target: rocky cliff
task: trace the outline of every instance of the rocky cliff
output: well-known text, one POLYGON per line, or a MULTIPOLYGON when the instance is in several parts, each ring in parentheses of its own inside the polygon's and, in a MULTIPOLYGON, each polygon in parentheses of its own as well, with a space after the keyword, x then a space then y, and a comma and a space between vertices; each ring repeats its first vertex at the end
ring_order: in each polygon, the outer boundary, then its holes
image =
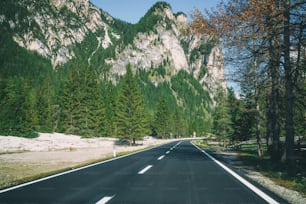
POLYGON ((34 51, 51 60, 53 66, 55 67, 64 64, 75 56, 73 49, 74 45, 82 42, 88 33, 92 33, 97 34, 97 38, 103 47, 106 48, 112 43, 109 35, 113 35, 118 39, 117 34, 108 31, 110 28, 106 20, 112 21, 112 17, 98 9, 87 0, 21 0, 19 1, 6 1, 2 3, 6 9, 0 11, 0 24, 8 29, 12 32, 12 37, 18 45, 29 50, 34 51), (104 32, 104 36, 98 36, 99 31, 104 32), (105 21, 102 20, 103 17, 105 21))
POLYGON ((192 35, 184 31, 188 30, 188 22, 185 13, 173 14, 170 4, 160 2, 153 6, 143 18, 135 25, 123 23, 97 7, 87 0, 28 0, 10 1, 6 0, 1 2, 1 6, 0 17, 1 29, 11 34, 11 38, 21 47, 34 52, 50 60, 53 68, 63 66, 68 62, 83 55, 89 65, 93 57, 100 58, 95 62, 109 67, 109 76, 113 79, 119 75, 124 75, 126 64, 131 63, 134 68, 146 70, 155 69, 162 65, 166 68, 166 76, 161 78, 152 78, 152 82, 156 84, 162 81, 170 81, 171 77, 183 70, 193 75, 202 85, 204 89, 208 89, 212 95, 218 87, 227 87, 224 75, 223 58, 221 47, 209 41, 207 36, 192 35), (90 44, 90 48, 79 51, 76 55, 75 47, 81 43, 90 44), (110 55, 96 56, 106 50, 114 54, 110 55), (119 24, 123 26, 127 32, 123 32, 119 24))

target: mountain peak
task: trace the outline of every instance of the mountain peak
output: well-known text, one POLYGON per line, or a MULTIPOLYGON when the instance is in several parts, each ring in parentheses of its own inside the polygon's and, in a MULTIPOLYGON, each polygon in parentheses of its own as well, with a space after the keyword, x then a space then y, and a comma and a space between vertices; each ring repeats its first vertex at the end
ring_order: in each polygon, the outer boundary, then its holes
POLYGON ((160 2, 157 2, 150 8, 154 10, 158 9, 165 10, 163 9, 168 9, 172 10, 172 8, 170 4, 166 2, 162 1, 158 1, 160 2))
POLYGON ((78 9, 84 10, 82 9, 88 10, 89 6, 89 0, 49 0, 51 5, 52 5, 58 10, 60 10, 65 6, 70 10, 76 14, 78 9))
POLYGON ((156 3, 149 9, 149 10, 146 15, 147 16, 151 16, 153 15, 165 17, 165 16, 171 20, 175 20, 175 16, 173 14, 171 5, 169 3, 161 1, 160 1, 156 3))
POLYGON ((174 14, 171 6, 169 3, 161 1, 155 3, 147 13, 148 16, 155 15, 160 16, 165 18, 165 17, 169 19, 178 23, 185 24, 188 22, 186 13, 180 12, 174 14))

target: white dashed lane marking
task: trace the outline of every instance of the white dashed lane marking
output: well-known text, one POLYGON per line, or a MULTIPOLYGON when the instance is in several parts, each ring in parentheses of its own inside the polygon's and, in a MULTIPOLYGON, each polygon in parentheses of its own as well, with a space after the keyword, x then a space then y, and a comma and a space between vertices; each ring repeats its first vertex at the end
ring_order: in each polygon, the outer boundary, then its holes
POLYGON ((115 195, 111 196, 108 196, 104 197, 100 200, 97 202, 95 203, 98 204, 105 204, 111 200, 114 196, 115 195))
POLYGON ((161 156, 156 160, 162 160, 165 156, 166 155, 163 155, 161 156))
POLYGON ((151 168, 153 167, 153 165, 149 165, 143 169, 142 170, 137 173, 139 174, 143 174, 151 168))

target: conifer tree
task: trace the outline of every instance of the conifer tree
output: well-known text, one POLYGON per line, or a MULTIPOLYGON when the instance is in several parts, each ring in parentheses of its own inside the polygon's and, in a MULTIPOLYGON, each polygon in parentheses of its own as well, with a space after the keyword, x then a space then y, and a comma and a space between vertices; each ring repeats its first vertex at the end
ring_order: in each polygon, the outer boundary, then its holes
POLYGON ((49 78, 46 78, 46 79, 42 81, 42 83, 37 89, 37 95, 36 110, 38 115, 38 119, 39 131, 44 132, 52 132, 53 128, 53 99, 54 95, 53 90, 55 87, 52 86, 49 78))
POLYGON ((0 114, 0 134, 5 135, 9 135, 27 137, 36 137, 37 135, 34 130, 37 123, 36 114, 32 111, 35 101, 35 96, 32 94, 26 97, 26 92, 28 91, 28 87, 26 82, 22 79, 17 77, 13 77, 6 80, 6 84, 3 91, 3 97, 0 102, 1 107, 0 114))
POLYGON ((116 116, 117 120, 116 119, 117 129, 117 134, 120 139, 126 139, 130 140, 134 145, 136 139, 140 139, 146 134, 148 130, 147 126, 147 121, 145 115, 144 105, 140 90, 137 84, 136 80, 133 75, 130 64, 128 64, 126 68, 126 74, 123 80, 124 80, 119 96, 117 106, 116 116))
POLYGON ((77 92, 77 84, 74 79, 75 77, 73 72, 70 68, 68 75, 64 83, 61 99, 62 107, 61 113, 60 126, 59 131, 71 134, 76 133, 75 131, 76 127, 75 109, 77 109, 77 103, 78 99, 77 92))
POLYGON ((103 81, 105 82, 101 82, 101 89, 103 101, 102 106, 103 104, 105 117, 104 124, 104 134, 107 135, 112 136, 116 135, 116 126, 115 121, 116 103, 117 91, 115 86, 110 82, 109 82, 103 81))
POLYGON ((65 81, 61 100, 62 100, 62 115, 61 119, 62 129, 61 131, 72 134, 76 134, 88 137, 105 136, 105 113, 103 104, 103 100, 97 78, 94 71, 92 67, 82 67, 82 66, 75 69, 68 69, 68 76, 65 81))
POLYGON ((25 114, 25 126, 26 126, 28 130, 25 131, 30 132, 34 131, 33 130, 37 131, 39 128, 38 115, 36 107, 37 102, 37 98, 35 90, 31 89, 33 90, 27 91, 28 93, 26 97, 25 98, 25 110, 24 108, 25 114))
POLYGON ((84 99, 82 103, 84 103, 84 107, 85 109, 83 119, 84 117, 84 126, 85 124, 84 130, 85 134, 89 136, 102 136, 106 133, 104 132, 105 126, 105 113, 103 105, 103 100, 97 79, 97 78, 92 67, 89 67, 85 69, 84 77, 85 75, 85 86, 83 91, 84 97, 84 99))
POLYGON ((154 121, 154 128, 158 136, 162 138, 168 138, 170 134, 171 129, 170 118, 170 111, 168 106, 164 97, 162 97, 162 98, 159 102, 156 109, 154 121))
POLYGON ((175 135, 175 137, 181 137, 182 135, 182 121, 180 113, 178 109, 179 108, 176 108, 173 114, 173 131, 175 135))
POLYGON ((217 104, 217 106, 213 115, 214 120, 213 125, 213 131, 220 141, 222 141, 224 146, 225 146, 225 141, 229 139, 232 134, 232 124, 230 116, 230 109, 228 103, 228 102, 225 91, 220 89, 218 92, 218 98, 219 104, 217 104))

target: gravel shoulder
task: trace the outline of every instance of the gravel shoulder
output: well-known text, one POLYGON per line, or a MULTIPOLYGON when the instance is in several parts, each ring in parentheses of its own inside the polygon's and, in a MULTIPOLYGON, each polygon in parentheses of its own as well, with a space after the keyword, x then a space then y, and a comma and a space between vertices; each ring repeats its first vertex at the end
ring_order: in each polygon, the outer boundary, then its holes
POLYGON ((269 178, 263 175, 250 166, 245 165, 238 157, 238 153, 234 152, 229 152, 223 151, 220 149, 218 150, 213 152, 213 153, 217 158, 223 162, 224 162, 229 166, 238 172, 242 173, 245 177, 254 181, 263 187, 274 193, 285 200, 289 203, 296 204, 305 204, 306 202, 306 198, 300 193, 296 191, 286 188, 282 186, 278 185, 269 178))

